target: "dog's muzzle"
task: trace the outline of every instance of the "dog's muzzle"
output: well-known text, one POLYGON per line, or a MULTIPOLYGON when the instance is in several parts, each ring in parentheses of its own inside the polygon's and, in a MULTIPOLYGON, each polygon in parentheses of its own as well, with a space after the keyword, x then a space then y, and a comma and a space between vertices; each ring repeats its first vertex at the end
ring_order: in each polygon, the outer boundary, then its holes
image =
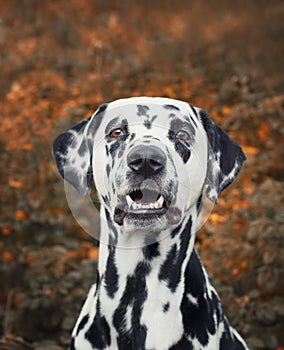
POLYGON ((127 215, 130 220, 142 222, 143 221, 156 220, 167 213, 177 220, 180 216, 180 211, 176 208, 169 208, 173 199, 171 194, 165 189, 161 188, 159 179, 163 175, 167 161, 167 157, 163 150, 153 145, 139 145, 132 148, 127 157, 127 165, 135 179, 133 186, 120 200, 120 205, 115 208, 114 219, 117 224, 122 225, 126 216, 127 215))

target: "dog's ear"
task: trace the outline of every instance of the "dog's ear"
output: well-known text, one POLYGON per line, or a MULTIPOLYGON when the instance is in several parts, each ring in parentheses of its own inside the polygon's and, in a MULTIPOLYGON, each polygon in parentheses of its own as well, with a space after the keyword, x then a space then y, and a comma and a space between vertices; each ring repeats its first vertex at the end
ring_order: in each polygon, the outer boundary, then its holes
POLYGON ((217 203, 220 194, 236 177, 241 169, 246 158, 240 146, 230 138, 228 134, 214 123, 205 110, 199 109, 199 115, 202 123, 207 134, 208 142, 208 156, 206 180, 205 181, 206 195, 212 202, 217 203))
POLYGON ((69 129, 66 130, 55 139, 53 143, 53 150, 54 156, 60 175, 76 189, 80 195, 88 195, 92 190, 93 177, 92 170, 92 142, 95 132, 101 121, 107 105, 101 105, 92 117, 83 120, 69 129))

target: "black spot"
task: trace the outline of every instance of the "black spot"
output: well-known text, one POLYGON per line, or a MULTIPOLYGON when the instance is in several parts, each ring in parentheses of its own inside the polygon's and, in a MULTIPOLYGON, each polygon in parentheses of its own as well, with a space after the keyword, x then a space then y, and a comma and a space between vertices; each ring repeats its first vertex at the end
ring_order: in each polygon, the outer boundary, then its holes
POLYGON ((167 303, 163 305, 163 312, 166 313, 169 309, 169 307, 170 305, 168 301, 167 303))
POLYGON ((105 145, 106 155, 108 158, 109 154, 109 150, 107 145, 105 145))
POLYGON ((102 199, 103 201, 106 205, 110 202, 109 201, 107 194, 106 196, 102 195, 102 199))
POLYGON ((212 294, 212 299, 210 304, 212 309, 213 310, 211 311, 216 313, 217 321, 217 323, 218 325, 221 321, 223 317, 222 309, 220 300, 217 294, 213 291, 212 294))
POLYGON ((151 260, 156 257, 160 255, 159 248, 159 243, 157 242, 154 243, 146 246, 142 249, 144 256, 147 260, 151 260))
POLYGON ((155 115, 153 117, 152 115, 151 122, 151 123, 155 122, 153 121, 159 116, 155 115))
POLYGON ((109 177, 110 173, 110 165, 108 164, 107 163, 106 170, 107 177, 109 177))
POLYGON ((220 350, 222 350, 231 349, 232 347, 233 340, 231 334, 228 323, 226 319, 225 318, 223 322, 224 324, 224 331, 221 338, 220 346, 220 350))
POLYGON ((125 118, 121 122, 120 127, 123 131, 123 135, 114 140, 110 139, 107 141, 111 142, 111 145, 109 149, 109 152, 113 159, 116 155, 117 151, 129 137, 128 122, 125 118))
POLYGON ((83 120, 77 124, 73 126, 72 125, 72 130, 74 130, 78 132, 85 130, 82 128, 85 127, 86 123, 87 125, 90 120, 91 120, 92 116, 83 120))
POLYGON ((87 142, 85 138, 84 137, 78 150, 79 157, 80 155, 81 157, 84 156, 87 151, 89 152, 87 142))
POLYGON ((176 133, 181 130, 185 129, 189 130, 192 138, 193 138, 195 134, 195 130, 192 125, 181 120, 176 118, 177 119, 172 120, 168 134, 168 136, 169 140, 173 143, 177 152, 181 157, 183 160, 185 164, 189 158, 191 154, 190 147, 190 143, 184 142, 181 141, 176 138, 176 133))
POLYGON ((111 245, 115 245, 117 243, 118 233, 118 232, 115 226, 112 218, 107 208, 105 208, 105 212, 106 218, 110 231, 109 240, 109 244, 111 245))
POLYGON ((101 282, 99 271, 97 271, 96 280, 95 284, 96 284, 95 292, 93 296, 96 297, 96 296, 98 292, 99 286, 101 282))
MULTIPOLYGON (((222 172, 224 177, 230 173, 237 163, 239 164, 238 167, 237 171, 235 175, 236 176, 240 169, 242 164, 246 158, 241 149, 239 145, 232 140, 227 133, 225 133, 222 129, 217 126, 216 126, 219 135, 218 137, 220 144, 221 155, 220 164, 222 172)), ((229 185, 232 181, 234 179, 229 179, 231 180, 228 180, 225 186, 223 189, 229 185)))
POLYGON ((181 306, 184 327, 186 334, 193 338, 196 337, 203 346, 207 346, 209 339, 209 334, 213 335, 216 332, 214 318, 214 313, 218 305, 214 305, 216 301, 209 298, 206 288, 206 282, 202 266, 195 250, 193 250, 185 272, 185 291, 181 306), (187 294, 190 294, 197 299, 197 304, 193 303, 187 298, 187 294))
POLYGON ((117 126, 119 118, 120 117, 116 117, 114 118, 111 120, 110 120, 105 129, 105 134, 108 135, 114 126, 117 126))
POLYGON ((152 124, 150 120, 149 119, 145 119, 143 123, 146 128, 149 129, 151 128, 151 124, 152 124))
POLYGON ((169 104, 167 104, 163 106, 165 109, 170 110, 175 110, 180 111, 180 110, 177 106, 169 104))
POLYGON ((190 104, 189 105, 190 107, 195 116, 198 117, 197 111, 196 110, 194 106, 190 104))
POLYGON ((115 262, 115 247, 113 246, 109 246, 109 253, 106 266, 106 270, 104 279, 105 283, 106 292, 110 298, 113 298, 118 289, 118 277, 119 279, 117 268, 115 262))
POLYGON ((178 342, 169 348, 169 350, 193 350, 193 346, 190 340, 187 339, 185 335, 178 341, 178 342))
POLYGON ((133 274, 128 276, 126 286, 118 307, 114 312, 113 319, 113 323, 118 333, 117 341, 118 343, 118 348, 127 350, 130 349, 145 349, 145 343, 147 331, 146 326, 140 323, 143 305, 147 297, 146 280, 146 275, 148 275, 150 271, 150 265, 144 262, 139 262, 133 274), (131 330, 126 330, 126 314, 128 305, 132 307, 131 322, 131 330))
POLYGON ((147 116, 147 112, 149 111, 149 107, 144 105, 137 105, 137 116, 147 116))
POLYGON ((197 201, 196 206, 197 211, 197 215, 199 215, 201 211, 203 203, 203 194, 201 193, 197 201))
POLYGON ((75 339, 72 337, 70 342, 68 350, 75 350, 75 339))
POLYGON ((130 141, 129 139, 130 142, 133 141, 134 137, 135 139, 136 134, 134 133, 133 132, 130 136, 130 141))
POLYGON ((196 122, 191 115, 190 118, 192 122, 195 126, 197 128, 198 127, 196 122))
POLYGON ((89 319, 89 315, 85 315, 81 320, 77 328, 76 332, 76 336, 78 336, 79 333, 84 327, 88 321, 89 319))
POLYGON ((110 145, 109 152, 113 158, 114 156, 115 158, 116 152, 120 146, 120 143, 118 139, 110 145))
POLYGON ((104 316, 101 315, 100 308, 100 302, 98 297, 97 301, 96 310, 96 314, 94 318, 93 322, 91 326, 88 330, 85 335, 85 338, 90 342, 93 347, 94 348, 102 350, 103 349, 110 345, 110 329, 109 325, 104 316))
POLYGON ((150 116, 148 115, 146 115, 146 118, 143 123, 144 125, 147 129, 151 129, 152 125, 152 124, 157 117, 157 115, 155 115, 150 118, 150 116))
POLYGON ((173 270, 177 263, 176 264, 177 254, 177 246, 175 243, 171 248, 167 255, 166 259, 162 265, 159 272, 159 278, 160 280, 164 280, 168 282, 168 284, 171 283, 173 276, 173 270))
POLYGON ((108 104, 106 103, 101 105, 100 105, 98 109, 95 114, 95 116, 103 112, 105 112, 105 111, 107 108, 108 104))
POLYGON ((186 269, 185 274, 187 282, 186 285, 186 292, 191 294, 196 298, 204 295, 206 284, 206 282, 204 274, 201 263, 195 250, 195 248, 192 252, 191 256, 186 269))
POLYGON ((175 228, 171 233, 171 238, 173 238, 178 234, 179 234, 181 230, 182 222, 176 227, 175 228))
POLYGON ((176 289, 181 279, 182 268, 182 264, 186 256, 190 238, 191 236, 191 228, 192 222, 191 218, 190 218, 180 236, 180 247, 178 251, 177 246, 178 245, 174 244, 173 245, 168 253, 166 258, 161 267, 159 273, 159 279, 166 281, 168 286, 173 293, 176 289))
POLYGON ((230 330, 230 326, 228 321, 226 317, 225 316, 223 321, 224 323, 224 331, 221 338, 220 346, 220 350, 225 350, 229 349, 236 350, 244 350, 244 346, 243 345, 234 335, 230 330))
POLYGON ((186 163, 190 157, 191 153, 189 146, 187 146, 180 141, 176 139, 175 133, 170 130, 169 131, 168 138, 172 141, 178 154, 180 155, 184 163, 186 163))
MULTIPOLYGON (((101 123, 106 111, 108 104, 103 104, 102 106, 101 104, 93 116, 92 122, 89 127, 88 132, 88 136, 93 136, 89 138, 92 140, 94 135, 98 129, 101 123)), ((89 148, 92 149, 91 145, 89 145, 89 148)))

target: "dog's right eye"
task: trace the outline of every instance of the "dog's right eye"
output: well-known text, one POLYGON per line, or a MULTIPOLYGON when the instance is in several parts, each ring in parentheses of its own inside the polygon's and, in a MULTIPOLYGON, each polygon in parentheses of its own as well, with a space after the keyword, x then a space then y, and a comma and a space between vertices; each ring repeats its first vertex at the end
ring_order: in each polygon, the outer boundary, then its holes
POLYGON ((188 132, 184 130, 180 130, 176 135, 176 138, 182 141, 186 141, 190 140, 190 136, 188 132))
POLYGON ((123 135, 123 131, 119 128, 115 128, 117 129, 113 129, 109 134, 110 137, 113 138, 117 138, 123 135))

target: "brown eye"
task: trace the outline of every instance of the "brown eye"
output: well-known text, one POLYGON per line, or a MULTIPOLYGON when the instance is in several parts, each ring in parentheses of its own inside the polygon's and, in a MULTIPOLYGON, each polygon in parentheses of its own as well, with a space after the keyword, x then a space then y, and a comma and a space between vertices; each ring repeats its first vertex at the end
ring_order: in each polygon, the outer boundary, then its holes
POLYGON ((109 135, 109 136, 113 138, 117 138, 123 135, 123 131, 119 128, 115 128, 117 129, 112 130, 109 135))
POLYGON ((181 130, 176 134, 176 138, 182 141, 187 141, 191 138, 190 137, 189 133, 183 130, 181 130))

